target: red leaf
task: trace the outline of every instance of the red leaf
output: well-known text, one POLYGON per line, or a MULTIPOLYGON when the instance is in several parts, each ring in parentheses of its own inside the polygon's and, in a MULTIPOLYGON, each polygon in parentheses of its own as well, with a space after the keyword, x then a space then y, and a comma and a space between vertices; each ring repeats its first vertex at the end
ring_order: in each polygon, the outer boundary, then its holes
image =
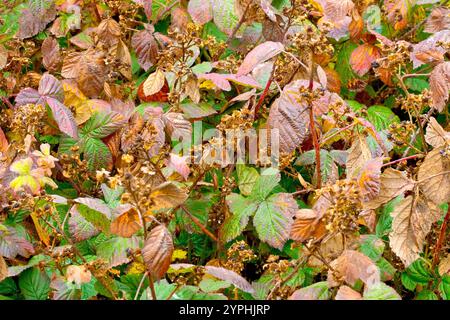
POLYGON ((257 65, 266 61, 274 57, 284 50, 284 47, 282 43, 278 42, 267 41, 259 45, 249 52, 240 66, 236 75, 239 76, 245 75, 251 72, 257 65))
POLYGON ((364 44, 357 47, 352 53, 350 57, 350 64, 355 72, 360 76, 362 76, 368 72, 371 68, 372 63, 381 56, 380 50, 376 47, 372 45, 368 44, 364 44))

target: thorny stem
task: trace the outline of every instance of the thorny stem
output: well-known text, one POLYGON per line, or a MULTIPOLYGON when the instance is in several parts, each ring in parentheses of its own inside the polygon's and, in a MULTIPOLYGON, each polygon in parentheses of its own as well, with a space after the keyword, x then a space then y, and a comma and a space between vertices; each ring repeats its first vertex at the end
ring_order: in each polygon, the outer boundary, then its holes
POLYGON ((273 81, 273 77, 275 69, 275 66, 273 66, 273 68, 269 78, 263 92, 260 97, 256 106, 255 105, 254 118, 257 119, 258 117, 259 110, 262 105, 264 100, 268 93, 271 85, 273 81))
POLYGON ((439 261, 439 256, 444 240, 446 237, 447 227, 450 220, 450 204, 447 210, 447 211, 447 212, 442 223, 438 239, 436 245, 434 249, 433 262, 433 267, 437 265, 439 261))

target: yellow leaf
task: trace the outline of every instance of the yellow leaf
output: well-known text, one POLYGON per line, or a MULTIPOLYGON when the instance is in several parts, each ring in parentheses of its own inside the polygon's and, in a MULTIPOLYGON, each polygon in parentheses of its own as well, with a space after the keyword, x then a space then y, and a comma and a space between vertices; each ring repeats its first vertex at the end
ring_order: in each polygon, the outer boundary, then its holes
POLYGON ((31 217, 35 226, 36 230, 40 240, 47 246, 51 245, 50 244, 50 238, 48 234, 44 228, 41 225, 37 216, 35 212, 31 212, 31 217))
POLYGON ((181 260, 185 259, 187 256, 187 252, 185 250, 177 249, 173 251, 172 257, 172 261, 174 261, 178 259, 181 260))
POLYGON ((165 76, 163 72, 159 69, 157 69, 154 73, 150 74, 148 78, 145 81, 143 85, 144 95, 149 96, 157 93, 161 90, 164 85, 165 81, 165 76))

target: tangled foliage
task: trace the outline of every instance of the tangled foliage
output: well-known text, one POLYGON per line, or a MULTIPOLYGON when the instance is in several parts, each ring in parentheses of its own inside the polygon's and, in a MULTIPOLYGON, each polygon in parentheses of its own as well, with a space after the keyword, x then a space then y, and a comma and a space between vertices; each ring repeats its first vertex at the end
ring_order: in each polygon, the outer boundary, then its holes
POLYGON ((0 299, 111 299, 134 300, 167 299, 334 299, 339 300, 450 299, 450 240, 448 229, 450 217, 450 142, 449 101, 450 77, 450 6, 443 0, 109 0, 18 0, 0 2, 0 299), (229 132, 259 132, 241 140, 229 132))

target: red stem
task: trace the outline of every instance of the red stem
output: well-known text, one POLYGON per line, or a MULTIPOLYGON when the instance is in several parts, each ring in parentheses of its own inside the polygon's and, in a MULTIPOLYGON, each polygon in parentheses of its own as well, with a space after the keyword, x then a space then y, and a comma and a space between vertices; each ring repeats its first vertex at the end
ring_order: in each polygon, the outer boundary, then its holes
POLYGON ((448 223, 450 219, 450 204, 449 206, 446 215, 444 218, 440 231, 439 237, 436 244, 434 251, 433 263, 433 267, 437 265, 439 261, 439 256, 445 237, 446 239, 446 234, 448 223))
POLYGON ((405 157, 389 162, 382 165, 382 167, 384 167, 398 163, 404 161, 417 158, 422 157, 422 154, 418 154, 414 155, 405 157))
POLYGON ((267 95, 271 84, 273 80, 271 76, 267 83, 265 88, 264 89, 263 93, 262 93, 258 102, 255 108, 255 114, 254 112, 255 118, 256 120, 258 117, 259 110, 262 105, 264 100, 267 95))

